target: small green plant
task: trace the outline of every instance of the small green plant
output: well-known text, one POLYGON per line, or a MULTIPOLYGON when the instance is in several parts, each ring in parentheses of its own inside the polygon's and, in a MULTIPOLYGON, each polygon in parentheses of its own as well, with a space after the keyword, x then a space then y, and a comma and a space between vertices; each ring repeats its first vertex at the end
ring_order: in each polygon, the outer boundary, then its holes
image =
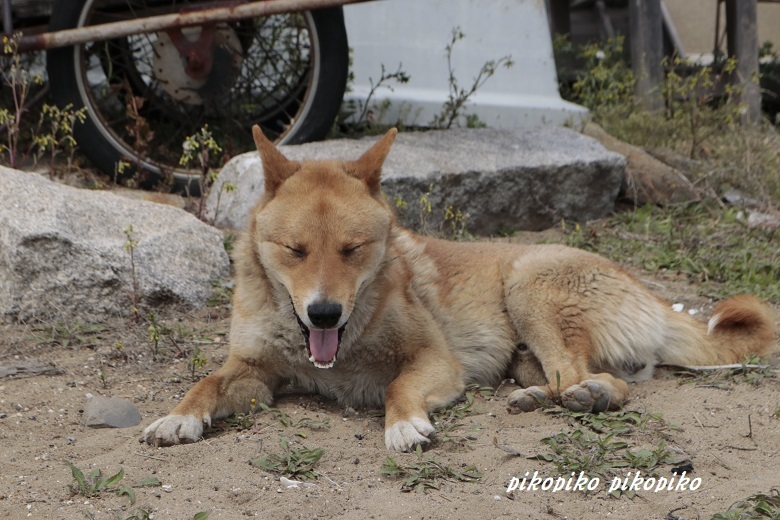
POLYGON ((171 330, 167 325, 158 321, 156 316, 152 313, 148 313, 147 316, 149 339, 151 346, 151 352, 153 361, 157 361, 159 353, 159 343, 162 336, 170 334, 171 330))
POLYGON ((115 474, 109 477, 103 475, 102 471, 97 468, 92 470, 86 476, 76 465, 66 461, 66 465, 70 468, 73 479, 69 486, 72 494, 89 498, 97 496, 104 492, 108 492, 113 493, 119 496, 128 496, 131 505, 135 503, 136 497, 134 488, 151 487, 160 486, 161 482, 155 477, 151 477, 132 485, 122 484, 121 482, 125 475, 123 467, 115 474))
POLYGON ((741 89, 731 83, 728 79, 736 69, 737 61, 732 57, 715 66, 698 67, 677 57, 671 59, 665 58, 663 64, 667 71, 665 78, 663 90, 666 101, 667 119, 670 121, 681 120, 681 127, 689 129, 687 137, 690 142, 688 155, 693 158, 700 154, 701 149, 706 140, 717 132, 734 131, 739 119, 742 106, 729 100, 738 99, 741 89))
POLYGON ((283 436, 280 440, 281 452, 270 453, 250 463, 272 473, 278 474, 286 477, 293 478, 313 479, 317 478, 318 474, 314 469, 326 451, 319 449, 309 449, 305 448, 295 449, 291 447, 286 439, 283 436))
POLYGON ((737 502, 730 507, 727 511, 716 513, 711 520, 759 520, 763 519, 776 520, 780 519, 780 488, 772 488, 768 494, 759 493, 737 502))
MULTIPOLYGON (((441 216, 434 214, 433 197, 435 188, 434 184, 429 184, 427 190, 421 194, 418 201, 419 213, 419 221, 418 228, 421 233, 454 240, 470 240, 474 236, 467 230, 469 214, 461 212, 458 208, 451 204, 446 206, 441 216)), ((399 209, 404 209, 408 206, 402 199, 398 198, 394 201, 399 209)))
POLYGON ((314 430, 327 428, 329 425, 329 420, 326 418, 322 420, 316 420, 304 417, 296 421, 287 414, 279 409, 270 407, 262 402, 256 405, 264 412, 269 414, 283 426, 285 427, 298 428, 306 428, 314 430))
POLYGON ((473 239, 473 235, 467 231, 467 223, 469 219, 469 213, 462 213, 461 210, 450 204, 445 208, 444 217, 444 222, 443 226, 448 227, 447 236, 454 240, 460 240, 473 239))
POLYGON ((664 440, 651 448, 642 448, 631 450, 627 442, 615 439, 617 433, 613 432, 606 435, 596 434, 581 427, 578 427, 570 431, 561 433, 542 439, 541 442, 549 447, 551 452, 535 455, 528 458, 552 463, 559 475, 583 472, 592 477, 597 476, 603 481, 612 480, 619 472, 628 469, 638 469, 648 476, 656 476, 655 468, 663 464, 674 464, 683 461, 667 449, 664 440))
POLYGON ((399 63, 397 70, 391 73, 386 70, 384 64, 381 64, 381 73, 378 81, 374 83, 373 78, 369 77, 370 89, 365 101, 360 103, 360 114, 355 122, 355 126, 359 128, 367 122, 367 118, 371 109, 370 102, 377 90, 381 87, 394 91, 393 87, 388 83, 394 81, 400 84, 407 84, 411 78, 402 68, 402 64, 399 63))
POLYGON ((596 413, 574 412, 564 408, 549 409, 547 413, 567 417, 598 434, 611 433, 618 435, 628 435, 638 430, 643 431, 651 428, 656 430, 661 429, 681 429, 678 425, 666 423, 661 414, 657 414, 623 409, 596 413))
MULTIPOLYGON (((636 81, 632 71, 625 60, 623 35, 603 42, 587 44, 580 49, 576 58, 581 62, 580 72, 576 73, 576 80, 570 89, 563 89, 563 94, 569 93, 572 101, 579 103, 596 112, 606 107, 622 106, 627 107, 634 107, 634 89, 636 81)), ((568 40, 559 38, 555 43, 556 50, 570 53, 574 53, 571 47, 567 48, 568 40)))
POLYGON ((417 461, 407 465, 401 464, 391 457, 387 457, 380 470, 382 474, 397 478, 405 478, 401 490, 405 492, 425 492, 435 489, 439 489, 441 481, 448 481, 477 482, 483 475, 475 466, 471 465, 459 470, 436 461, 431 455, 424 455, 419 444, 416 449, 417 461))
POLYGON ((234 282, 220 279, 211 281, 212 288, 212 292, 208 301, 207 300, 207 305, 211 307, 231 304, 233 293, 234 282))
POLYGON ((123 519, 125 520, 151 520, 153 517, 149 512, 142 508, 136 508, 131 511, 129 516, 123 519))
POLYGON ((106 389, 110 386, 109 385, 107 377, 104 371, 100 370, 98 374, 99 379, 103 388, 106 389))
POLYGON ((467 391, 462 399, 455 402, 445 407, 434 410, 431 414, 431 419, 437 430, 437 437, 440 436, 446 441, 453 442, 460 445, 465 445, 466 437, 455 437, 454 433, 464 426, 463 419, 480 413, 473 408, 475 395, 474 392, 467 391))
POLYGON ((190 365, 191 380, 196 380, 196 371, 203 368, 207 362, 205 355, 201 349, 196 345, 192 352, 189 365, 190 365))
POLYGON ((49 176, 53 179, 55 168, 55 157, 62 151, 67 152, 67 171, 71 170, 77 144, 73 134, 75 123, 84 123, 87 113, 86 106, 74 111, 72 104, 67 105, 61 109, 56 106, 44 104, 40 116, 37 128, 34 132, 33 142, 36 149, 35 158, 36 162, 47 153, 49 157, 49 176))
POLYGON ((74 347, 96 347, 100 345, 104 337, 103 333, 107 331, 108 327, 102 324, 93 324, 58 322, 54 324, 36 324, 31 327, 30 339, 38 345, 59 345, 65 348, 74 347))
POLYGON ((199 184, 201 196, 198 205, 196 216, 200 219, 203 219, 203 205, 210 187, 218 177, 218 171, 213 169, 212 165, 215 161, 215 154, 221 153, 222 149, 217 142, 208 128, 208 125, 204 125, 200 130, 191 136, 187 136, 182 146, 183 151, 180 159, 179 164, 186 167, 194 163, 199 170, 199 184))
POLYGON ((13 36, 2 36, 2 63, 0 63, 0 78, 10 94, 12 109, 0 108, 0 128, 4 129, 6 135, 5 142, 0 145, 0 156, 5 155, 8 165, 12 168, 16 167, 20 158, 20 140, 22 132, 23 117, 27 110, 27 99, 33 86, 42 84, 42 78, 38 75, 31 74, 23 64, 21 56, 18 51, 18 43, 22 33, 15 33, 13 36))
MULTIPOLYGON (((563 415, 572 419, 572 429, 540 440, 550 448, 550 452, 532 456, 527 458, 549 462, 554 466, 559 475, 583 472, 592 477, 598 477, 603 481, 610 480, 617 476, 619 472, 628 469, 640 470, 648 476, 656 476, 656 468, 664 464, 674 464, 684 461, 685 457, 676 455, 667 448, 665 441, 649 447, 632 447, 627 440, 618 437, 633 436, 637 430, 642 431, 651 428, 655 430, 675 429, 680 427, 665 424, 660 414, 652 414, 623 410, 595 414, 574 412, 556 409, 547 412, 563 415)), ((622 490, 612 491, 613 496, 620 497, 622 490)), ((629 497, 633 496, 633 490, 624 493, 629 497)))
POLYGON ((138 284, 135 261, 135 249, 138 245, 135 238, 132 223, 122 231, 125 234, 126 240, 124 247, 130 258, 131 272, 131 291, 130 296, 134 320, 136 324, 140 322, 140 294, 138 288, 138 284))
POLYGON ((471 127, 480 126, 478 118, 464 114, 465 107, 470 98, 502 67, 509 69, 514 63, 510 54, 495 60, 490 60, 484 63, 468 89, 461 87, 455 73, 452 63, 452 56, 455 45, 466 37, 458 26, 452 31, 451 40, 445 48, 447 55, 449 91, 448 99, 444 104, 441 112, 434 117, 430 124, 435 128, 450 128, 460 119, 465 117, 467 125, 471 127))
POLYGON ((140 180, 140 174, 143 169, 142 158, 149 156, 155 134, 146 118, 142 114, 146 99, 135 92, 129 81, 125 76, 124 81, 113 87, 119 90, 118 94, 125 100, 125 133, 132 143, 133 154, 135 165, 135 177, 127 179, 127 187, 136 188, 140 180))
MULTIPOLYGON (((267 415, 282 426, 286 428, 306 428, 312 430, 324 429, 329 427, 329 421, 327 418, 319 420, 304 417, 296 421, 286 413, 276 408, 270 407, 263 403, 259 403, 253 398, 250 403, 250 412, 242 414, 236 414, 228 418, 224 421, 227 426, 240 431, 244 430, 257 428, 258 421, 267 415)), ((302 438, 306 437, 305 433, 298 431, 295 435, 302 438)))
MULTIPOLYGON (((218 218, 220 207, 221 199, 223 192, 227 193, 231 193, 238 187, 234 184, 229 182, 223 182, 220 186, 217 195, 217 200, 215 205, 215 209, 213 219, 211 223, 216 224, 218 218)), ((212 182, 217 180, 217 174, 212 172, 211 176, 212 182)))

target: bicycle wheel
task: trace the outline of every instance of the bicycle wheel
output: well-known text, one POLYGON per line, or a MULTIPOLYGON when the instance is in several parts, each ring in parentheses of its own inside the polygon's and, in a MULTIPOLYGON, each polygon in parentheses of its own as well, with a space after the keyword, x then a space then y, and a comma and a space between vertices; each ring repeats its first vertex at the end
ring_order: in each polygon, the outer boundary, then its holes
MULTIPOLYGON (((87 107, 87 120, 73 131, 81 149, 100 170, 120 178, 137 175, 142 187, 164 182, 197 192, 196 173, 179 166, 183 141, 206 125, 223 150, 223 157, 210 158, 215 167, 224 158, 253 149, 250 127, 258 123, 268 137, 283 145, 322 139, 331 128, 342 100, 348 71, 348 46, 341 7, 301 13, 285 14, 128 36, 124 38, 50 50, 47 54, 47 68, 54 101, 60 106, 87 107)), ((197 6, 197 2, 182 0, 55 0, 52 11, 50 31, 178 12, 197 6)))

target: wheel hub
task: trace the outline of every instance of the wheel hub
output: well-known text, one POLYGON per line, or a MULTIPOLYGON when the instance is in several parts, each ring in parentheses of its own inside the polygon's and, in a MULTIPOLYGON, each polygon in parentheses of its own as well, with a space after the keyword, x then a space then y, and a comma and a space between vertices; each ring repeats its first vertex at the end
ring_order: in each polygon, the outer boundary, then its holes
POLYGON ((234 30, 227 24, 210 24, 197 27, 175 28, 157 34, 157 38, 154 43, 153 74, 162 89, 176 101, 192 105, 201 105, 230 89, 240 73, 243 60, 242 46, 234 30))

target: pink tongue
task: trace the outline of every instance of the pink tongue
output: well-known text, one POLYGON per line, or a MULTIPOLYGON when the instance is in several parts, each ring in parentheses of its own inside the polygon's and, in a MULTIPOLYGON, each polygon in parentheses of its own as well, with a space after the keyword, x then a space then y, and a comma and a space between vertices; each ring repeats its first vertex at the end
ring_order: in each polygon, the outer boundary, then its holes
POLYGON ((310 351, 315 361, 326 363, 333 360, 338 350, 338 329, 310 329, 310 351))

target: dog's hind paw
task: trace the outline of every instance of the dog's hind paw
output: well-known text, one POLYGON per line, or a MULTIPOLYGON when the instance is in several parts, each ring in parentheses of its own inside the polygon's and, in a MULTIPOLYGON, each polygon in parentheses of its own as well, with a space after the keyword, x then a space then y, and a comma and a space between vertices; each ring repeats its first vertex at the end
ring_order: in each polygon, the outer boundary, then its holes
POLYGON ((507 405, 508 403, 507 411, 510 413, 516 413, 533 411, 541 407, 548 407, 554 405, 550 399, 547 391, 540 387, 536 386, 526 388, 516 390, 509 395, 507 405))
POLYGON ((572 411, 579 412, 599 412, 607 410, 611 404, 611 394, 607 383, 597 380, 584 380, 576 385, 571 386, 561 394, 561 399, 563 406, 572 411))
POLYGON ((435 429, 427 418, 413 417, 408 421, 399 421, 385 429, 385 440, 387 449, 404 452, 413 450, 417 445, 430 443, 429 436, 434 433, 435 429))
POLYGON ((202 420, 193 415, 169 415, 154 422, 144 430, 143 439, 146 443, 155 446, 166 446, 196 442, 202 439, 203 427, 203 422, 210 423, 210 418, 206 417, 202 420))

